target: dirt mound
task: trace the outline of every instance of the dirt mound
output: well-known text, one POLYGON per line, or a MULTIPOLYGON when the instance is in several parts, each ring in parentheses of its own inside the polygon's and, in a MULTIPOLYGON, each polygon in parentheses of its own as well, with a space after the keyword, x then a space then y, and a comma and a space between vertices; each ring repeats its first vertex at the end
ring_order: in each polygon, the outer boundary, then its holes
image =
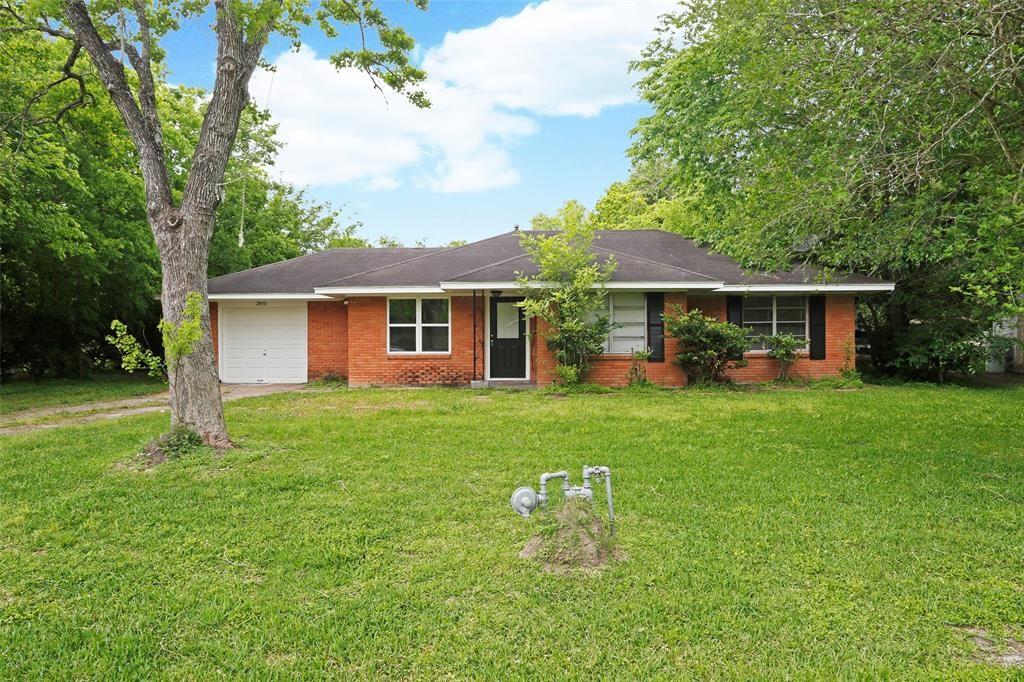
MULTIPOLYGON (((979 662, 1010 668, 1024 667, 1024 641, 1018 640, 1008 636, 1004 638, 997 637, 994 633, 985 628, 976 626, 954 626, 954 629, 965 635, 970 642, 977 648, 972 657, 979 662)), ((1011 631, 1023 629, 1019 626, 1011 629, 1011 631)))
POLYGON ((581 500, 569 500, 552 513, 545 515, 541 532, 531 538, 520 553, 520 557, 540 561, 546 570, 553 572, 567 572, 575 570, 594 571, 606 566, 610 561, 624 558, 623 554, 615 549, 613 539, 607 531, 601 518, 596 515, 591 504, 581 500))

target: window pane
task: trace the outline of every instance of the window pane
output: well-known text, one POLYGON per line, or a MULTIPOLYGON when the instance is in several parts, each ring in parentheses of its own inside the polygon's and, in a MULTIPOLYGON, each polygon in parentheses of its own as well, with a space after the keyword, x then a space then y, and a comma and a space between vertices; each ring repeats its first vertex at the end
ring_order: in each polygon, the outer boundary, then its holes
POLYGON ((389 327, 390 339, 389 352, 416 352, 415 337, 416 331, 415 327, 389 327))
MULTIPOLYGON (((754 339, 759 336, 764 335, 770 336, 772 333, 772 327, 771 323, 758 323, 756 324, 745 324, 744 327, 747 328, 747 334, 748 338, 754 339)), ((751 347, 753 350, 763 350, 766 346, 762 343, 755 341, 751 347)))
POLYGON ((637 350, 646 350, 645 338, 639 338, 615 338, 610 342, 609 352, 615 354, 624 354, 631 353, 637 350))
POLYGON ((496 305, 497 314, 496 319, 497 334, 496 335, 498 339, 518 339, 520 336, 520 310, 516 303, 499 301, 496 305))
POLYGON ((772 318, 772 311, 770 308, 764 309, 749 309, 744 306, 743 313, 743 323, 754 322, 770 322, 772 318))
POLYGON ((404 323, 412 324, 416 322, 416 301, 413 299, 391 299, 389 302, 389 323, 404 323))
POLYGON ((620 306, 616 303, 613 309, 613 322, 617 324, 642 323, 646 323, 645 309, 642 307, 628 307, 620 306))
POLYGON ((781 322, 803 322, 805 319, 805 312, 804 308, 788 308, 790 309, 780 308, 777 311, 777 320, 781 322))
POLYGON ((798 323, 781 323, 777 324, 777 332, 780 334, 789 334, 803 338, 805 335, 806 330, 805 325, 802 321, 798 323))
POLYGON ((624 292, 612 294, 610 297, 615 308, 624 307, 638 307, 643 308, 645 305, 645 296, 643 292, 624 292))
POLYGON ((427 327, 422 327, 422 352, 448 352, 448 338, 449 328, 446 324, 445 326, 427 327))
POLYGON ((785 308, 789 308, 805 309, 806 305, 806 297, 776 297, 776 307, 780 309, 785 308))
POLYGON ((449 322, 449 301, 446 299, 423 299, 421 302, 422 307, 421 314, 423 323, 441 323, 445 324, 449 322))
POLYGON ((766 308, 771 309, 772 305, 772 297, 768 296, 750 296, 743 299, 743 307, 746 311, 747 308, 766 308))

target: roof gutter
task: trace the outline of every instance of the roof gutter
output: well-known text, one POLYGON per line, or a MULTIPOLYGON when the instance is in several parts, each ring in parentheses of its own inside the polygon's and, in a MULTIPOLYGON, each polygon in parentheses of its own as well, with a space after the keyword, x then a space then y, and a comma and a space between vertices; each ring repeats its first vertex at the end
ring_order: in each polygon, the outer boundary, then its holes
POLYGON ((306 293, 246 293, 242 294, 236 293, 222 293, 220 294, 212 293, 207 295, 210 301, 256 300, 295 300, 299 301, 304 300, 331 300, 331 297, 322 295, 306 293))
MULTIPOLYGON (((725 284, 720 281, 677 282, 666 281, 638 281, 634 282, 608 282, 603 285, 605 289, 614 290, 671 291, 706 290, 716 290, 725 284)), ((494 290, 523 289, 524 285, 520 282, 514 281, 449 282, 441 281, 440 288, 445 291, 494 290)), ((539 282, 526 285, 528 287, 540 288, 548 285, 539 282)))
POLYGON ((889 282, 882 283, 848 284, 796 284, 750 285, 726 285, 714 290, 715 293, 770 293, 774 292, 840 293, 869 292, 892 292, 896 284, 889 282))

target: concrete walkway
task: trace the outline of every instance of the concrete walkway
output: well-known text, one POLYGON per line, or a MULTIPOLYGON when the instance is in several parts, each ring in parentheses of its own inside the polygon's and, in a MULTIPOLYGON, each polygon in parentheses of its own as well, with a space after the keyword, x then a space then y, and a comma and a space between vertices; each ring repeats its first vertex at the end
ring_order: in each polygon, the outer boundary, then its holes
MULTIPOLYGON (((98 401, 75 405, 36 408, 8 413, 0 417, 0 435, 23 433, 127 416, 168 410, 169 393, 165 392, 112 401, 98 401)), ((303 384, 221 384, 222 400, 226 402, 240 399, 296 390, 303 388, 303 384)))

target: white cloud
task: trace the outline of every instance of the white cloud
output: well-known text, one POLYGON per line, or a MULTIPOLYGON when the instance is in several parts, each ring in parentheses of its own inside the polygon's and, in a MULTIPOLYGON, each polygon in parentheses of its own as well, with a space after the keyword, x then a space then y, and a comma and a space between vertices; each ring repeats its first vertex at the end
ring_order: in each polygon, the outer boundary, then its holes
POLYGON ((431 76, 449 82, 505 107, 550 115, 596 116, 604 108, 635 101, 632 87, 635 77, 627 68, 653 36, 658 17, 677 6, 674 1, 654 0, 635 2, 573 2, 565 0, 550 0, 539 4, 530 5, 514 16, 499 18, 487 26, 446 34, 442 44, 427 51, 423 66, 431 76))
POLYGON ((386 100, 372 87, 366 75, 350 70, 340 72, 309 49, 281 54, 275 61, 276 73, 258 71, 249 89, 257 104, 268 103, 285 146, 278 158, 277 170, 292 183, 315 185, 359 183, 371 188, 394 188, 407 179, 438 192, 476 191, 515 184, 520 178, 508 155, 509 147, 538 130, 537 115, 594 116, 606 108, 635 100, 627 65, 650 39, 659 14, 674 6, 668 1, 634 3, 581 3, 564 0, 549 0, 480 28, 448 33, 442 43, 426 51, 423 64, 429 75, 425 88, 433 106, 426 110, 416 109, 401 96, 390 92, 386 100))

